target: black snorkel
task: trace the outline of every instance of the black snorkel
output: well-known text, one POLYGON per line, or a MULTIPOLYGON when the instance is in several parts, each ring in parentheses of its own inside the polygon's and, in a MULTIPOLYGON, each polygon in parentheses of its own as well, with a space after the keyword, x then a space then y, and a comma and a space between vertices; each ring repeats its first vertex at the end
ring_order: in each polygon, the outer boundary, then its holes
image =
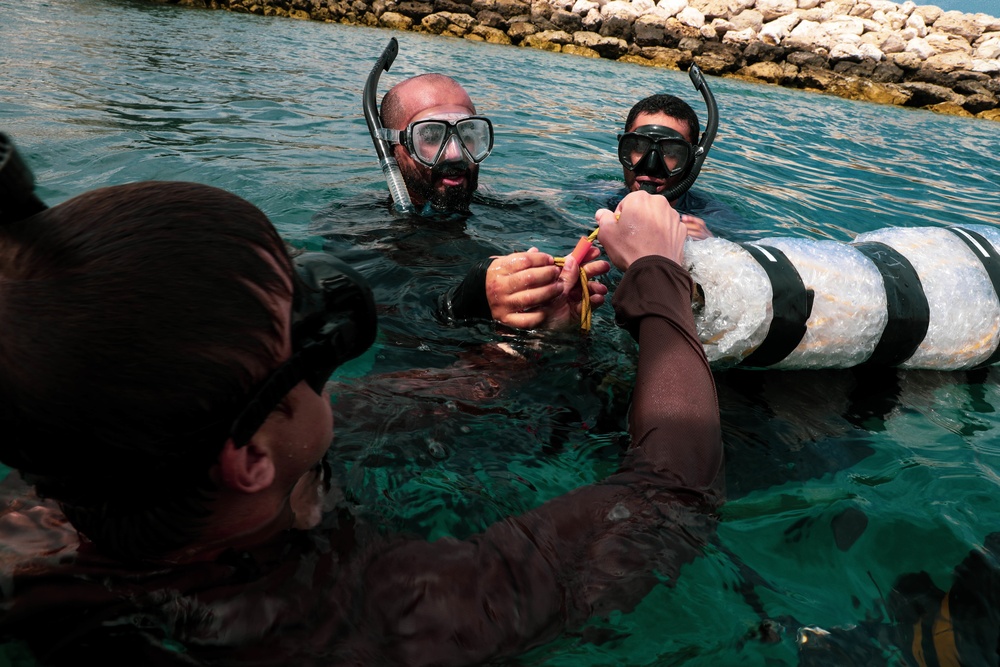
POLYGON ((0 132, 0 225, 28 218, 48 208, 34 193, 35 178, 27 165, 23 162, 12 141, 6 134, 0 132))
POLYGON ((366 81, 363 93, 363 107, 365 117, 383 173, 386 179, 395 209, 399 214, 413 214, 414 208, 411 202, 397 162, 392 153, 391 145, 382 135, 383 128, 379 117, 376 99, 376 92, 381 72, 389 70, 398 52, 398 43, 396 38, 391 38, 387 46, 375 64, 366 81))
POLYGON ((696 150, 692 166, 686 177, 680 182, 660 193, 670 201, 673 201, 688 191, 697 178, 717 133, 718 123, 718 112, 715 100, 702 72, 696 64, 691 64, 689 71, 689 76, 696 89, 702 94, 707 107, 708 115, 706 127, 696 150))

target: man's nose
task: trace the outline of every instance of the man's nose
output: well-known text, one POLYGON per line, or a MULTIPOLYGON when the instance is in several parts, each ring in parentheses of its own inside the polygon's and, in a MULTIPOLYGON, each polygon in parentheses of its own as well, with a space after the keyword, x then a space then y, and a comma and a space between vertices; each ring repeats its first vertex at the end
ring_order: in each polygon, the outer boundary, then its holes
POLYGON ((442 157, 443 161, 448 162, 464 162, 465 160, 464 153, 459 139, 457 135, 453 135, 448 138, 442 157))

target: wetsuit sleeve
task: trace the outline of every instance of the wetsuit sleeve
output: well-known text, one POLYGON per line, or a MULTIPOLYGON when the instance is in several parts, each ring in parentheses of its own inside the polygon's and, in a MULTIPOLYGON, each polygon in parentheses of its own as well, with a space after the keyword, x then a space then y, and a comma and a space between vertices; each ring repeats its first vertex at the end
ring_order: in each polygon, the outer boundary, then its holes
POLYGON ((365 571, 368 631, 396 662, 412 665, 470 664, 526 650, 555 638, 566 626, 581 623, 588 617, 634 606, 657 582, 676 579, 681 565, 695 558, 714 531, 714 511, 720 501, 722 455, 719 417, 712 376, 695 334, 690 305, 691 280, 680 266, 663 258, 645 258, 634 263, 619 286, 614 303, 618 317, 640 339, 640 359, 630 426, 633 438, 619 471, 605 480, 560 496, 521 516, 496 523, 484 533, 466 540, 402 541, 373 559, 365 571))
POLYGON ((440 297, 438 307, 438 316, 444 321, 452 324, 468 320, 488 320, 493 318, 486 293, 486 277, 488 269, 493 260, 488 258, 478 262, 470 269, 461 283, 450 289, 440 297))

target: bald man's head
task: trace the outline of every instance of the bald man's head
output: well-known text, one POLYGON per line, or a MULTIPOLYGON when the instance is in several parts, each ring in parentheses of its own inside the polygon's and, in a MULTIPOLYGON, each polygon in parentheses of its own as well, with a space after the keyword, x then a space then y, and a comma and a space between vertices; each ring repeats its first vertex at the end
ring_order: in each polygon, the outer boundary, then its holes
MULTIPOLYGON (((478 186, 478 165, 469 161, 459 145, 457 138, 451 136, 437 164, 432 168, 415 161, 403 145, 394 145, 394 152, 413 204, 419 209, 429 203, 437 211, 466 211, 478 186)), ((380 115, 383 126, 388 129, 403 130, 416 121, 433 119, 454 120, 476 114, 476 109, 470 97, 457 81, 441 74, 423 74, 406 80, 393 87, 383 98, 380 115)))

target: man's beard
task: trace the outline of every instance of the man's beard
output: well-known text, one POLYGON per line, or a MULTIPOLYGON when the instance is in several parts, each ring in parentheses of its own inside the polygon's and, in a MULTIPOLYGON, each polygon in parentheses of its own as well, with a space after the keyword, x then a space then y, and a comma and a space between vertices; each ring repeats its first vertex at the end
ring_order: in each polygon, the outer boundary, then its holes
POLYGON ((466 178, 461 186, 447 187, 442 190, 433 190, 429 200, 433 208, 439 211, 450 212, 464 212, 468 211, 476 186, 474 182, 474 177, 467 173, 466 178))
POLYGON ((427 168, 412 170, 400 165, 405 181, 409 184, 419 184, 414 189, 421 199, 428 203, 433 210, 441 212, 467 212, 478 184, 478 174, 476 169, 472 168, 457 169, 453 166, 445 165, 428 170, 427 168), (463 183, 458 186, 435 188, 434 183, 442 177, 449 175, 465 177, 463 183))

